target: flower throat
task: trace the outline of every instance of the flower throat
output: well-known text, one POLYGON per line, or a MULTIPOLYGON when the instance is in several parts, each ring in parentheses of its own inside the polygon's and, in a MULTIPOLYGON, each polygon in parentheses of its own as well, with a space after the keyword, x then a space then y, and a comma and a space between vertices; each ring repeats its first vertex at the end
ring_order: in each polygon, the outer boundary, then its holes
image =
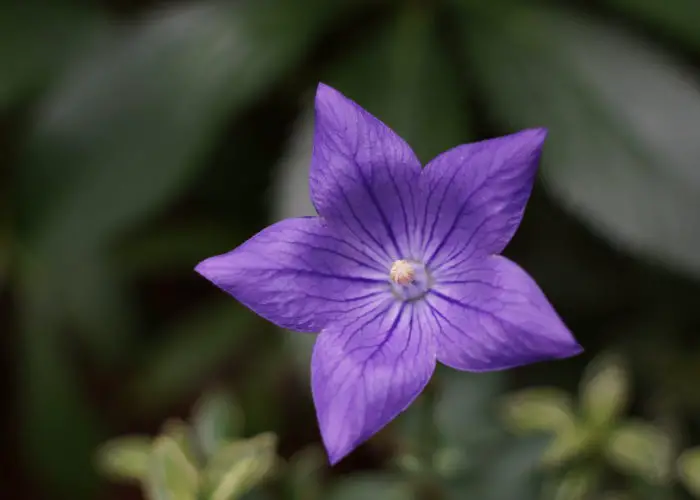
POLYGON ((389 281, 392 289, 392 293, 399 299, 405 301, 413 301, 421 298, 429 291, 431 283, 431 278, 424 265, 419 262, 405 259, 401 259, 394 262, 391 267, 389 274, 389 281))

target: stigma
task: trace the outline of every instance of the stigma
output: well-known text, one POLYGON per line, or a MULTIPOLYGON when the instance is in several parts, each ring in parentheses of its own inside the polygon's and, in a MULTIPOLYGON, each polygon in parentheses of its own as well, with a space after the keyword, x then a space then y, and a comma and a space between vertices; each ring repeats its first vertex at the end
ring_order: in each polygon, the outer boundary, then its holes
POLYGON ((398 260, 393 263, 389 274, 391 281, 399 285, 406 285, 410 284, 414 281, 416 274, 414 266, 406 260, 398 260))

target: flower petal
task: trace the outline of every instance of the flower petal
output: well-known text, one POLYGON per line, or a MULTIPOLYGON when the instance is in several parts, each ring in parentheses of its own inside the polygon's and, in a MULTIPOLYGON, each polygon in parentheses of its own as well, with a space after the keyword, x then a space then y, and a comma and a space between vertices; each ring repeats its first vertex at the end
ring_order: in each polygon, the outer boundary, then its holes
POLYGON ((457 147, 436 157, 424 169, 421 181, 425 196, 421 226, 425 263, 437 267, 445 261, 460 257, 467 259, 477 255, 500 253, 513 236, 520 222, 533 185, 540 156, 546 133, 546 129, 530 129, 512 135, 457 147))
POLYGON ((532 278, 516 264, 501 256, 489 256, 471 268, 461 272, 456 271, 435 275, 435 283, 426 300, 434 320, 439 361, 453 368, 470 371, 485 371, 500 370, 544 360, 571 357, 583 351, 532 278))
POLYGON ((392 261, 412 256, 412 231, 416 227, 414 193, 418 188, 421 166, 411 148, 387 126, 355 103, 330 87, 320 84, 316 93, 314 142, 310 176, 310 189, 312 201, 319 214, 335 224, 340 224, 365 243, 369 250, 381 258, 392 261))
POLYGON ((281 327, 300 331, 319 332, 330 320, 391 295, 386 270, 368 257, 361 244, 336 234, 319 218, 309 217, 283 220, 265 229, 229 253, 209 258, 199 264, 195 270, 258 314, 281 327))
POLYGON ((367 308, 351 322, 331 325, 321 333, 315 345, 312 360, 312 390, 322 437, 331 463, 335 464, 364 441, 368 439, 409 406, 427 384, 435 368, 435 349, 433 335, 427 328, 427 311, 425 304, 400 302, 388 300, 378 306, 367 308))

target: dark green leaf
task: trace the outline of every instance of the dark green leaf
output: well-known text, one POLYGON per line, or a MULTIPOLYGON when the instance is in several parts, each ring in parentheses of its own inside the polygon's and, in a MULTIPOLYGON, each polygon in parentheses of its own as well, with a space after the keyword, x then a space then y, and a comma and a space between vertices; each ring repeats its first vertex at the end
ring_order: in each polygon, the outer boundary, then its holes
POLYGON ((544 156, 543 172, 548 185, 564 205, 609 239, 640 254, 678 268, 700 273, 700 218, 700 174, 696 160, 700 153, 700 142, 695 140, 692 131, 700 120, 700 87, 680 64, 662 51, 620 29, 614 30, 582 15, 517 5, 490 17, 479 9, 459 13, 467 51, 483 92, 496 116, 511 129, 546 126, 550 131, 544 156))
POLYGON ((269 88, 283 72, 299 61, 326 19, 345 10, 334 4, 313 0, 292 3, 281 0, 252 0, 235 2, 213 1, 173 6, 152 15, 121 33, 114 42, 105 44, 74 65, 38 112, 36 125, 19 171, 24 235, 50 259, 74 247, 90 247, 108 241, 127 228, 158 211, 186 186, 203 162, 203 158, 217 138, 222 123, 269 88))
POLYGON ((606 0, 605 3, 630 16, 638 18, 653 28, 659 29, 666 35, 685 43, 696 51, 700 51, 700 31, 698 27, 700 23, 700 11, 696 0, 666 0, 662 2, 655 0, 606 0))
POLYGON ((613 491, 615 492, 607 492, 602 494, 600 500, 632 500, 637 497, 635 497, 629 492, 613 491))
POLYGON ((22 444, 35 479, 51 486, 56 495, 70 494, 75 497, 90 496, 97 484, 92 462, 94 450, 101 440, 104 434, 94 409, 90 408, 86 397, 81 388, 81 378, 76 375, 74 366, 69 362, 60 342, 56 342, 56 332, 44 331, 29 334, 20 358, 22 365, 22 377, 19 391, 22 444), (39 341, 39 334, 53 338, 39 341))
POLYGON ((93 358, 103 365, 122 359, 130 345, 135 328, 135 311, 124 276, 112 260, 102 253, 96 251, 69 255, 61 267, 50 268, 51 278, 47 275, 45 279, 53 279, 58 289, 55 300, 62 310, 62 322, 84 342, 93 358))
POLYGON ((25 0, 21 2, 1 2, 0 7, 0 74, 0 110, 31 93, 42 89, 54 78, 77 51, 96 39, 99 29, 106 27, 102 13, 92 7, 86 7, 89 3, 77 4, 60 1, 49 2, 34 0, 25 0))
POLYGON ((181 274, 184 269, 191 271, 197 263, 205 256, 221 253, 222 249, 231 248, 244 239, 234 228, 217 226, 209 221, 194 220, 184 224, 179 221, 177 225, 169 227, 159 227, 137 239, 124 245, 120 252, 118 261, 122 272, 130 276, 143 278, 145 276, 169 274, 181 274))
POLYGON ((278 497, 272 493, 266 491, 259 488, 256 488, 245 493, 240 496, 240 500, 277 500, 278 497))
POLYGON ((187 317, 177 321, 170 331, 166 332, 163 336, 165 344, 158 347, 143 358, 144 366, 135 378, 134 385, 127 388, 126 395, 133 403, 134 407, 146 412, 158 411, 164 405, 170 404, 182 395, 194 390, 202 383, 215 367, 232 355, 246 338, 248 333, 255 322, 255 317, 234 304, 229 299, 219 304, 207 306, 187 317))
POLYGON ((327 82, 382 120, 406 140, 425 163, 441 152, 467 141, 470 137, 470 111, 463 100, 452 61, 448 59, 446 49, 440 45, 435 13, 429 4, 410 4, 379 33, 369 33, 349 57, 330 69, 327 82))
POLYGON ((20 340, 16 359, 19 369, 18 374, 19 416, 22 451, 35 480, 48 485, 57 496, 90 497, 97 485, 93 461, 95 449, 106 437, 94 409, 90 407, 85 392, 84 377, 77 373, 57 324, 60 314, 57 310, 54 289, 41 283, 35 276, 40 273, 39 269, 23 260, 17 267, 19 278, 17 295, 20 340))

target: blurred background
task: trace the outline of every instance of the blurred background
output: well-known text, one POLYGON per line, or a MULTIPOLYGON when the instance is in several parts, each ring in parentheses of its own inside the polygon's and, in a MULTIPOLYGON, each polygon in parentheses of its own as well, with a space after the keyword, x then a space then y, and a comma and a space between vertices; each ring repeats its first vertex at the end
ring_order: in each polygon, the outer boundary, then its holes
POLYGON ((0 3, 0 306, 2 321, 0 490, 4 499, 139 499, 142 487, 151 499, 444 500, 662 500, 700 498, 700 215, 700 4, 695 0, 189 0, 5 0, 0 3), (233 248, 274 220, 313 213, 307 191, 314 89, 320 80, 333 86, 386 122, 411 144, 423 162, 453 146, 540 125, 550 129, 541 172, 521 228, 505 253, 533 275, 587 351, 576 358, 483 375, 440 370, 426 393, 405 414, 332 470, 326 466, 309 391, 308 360, 313 337, 278 331, 192 272, 198 261, 233 248))

